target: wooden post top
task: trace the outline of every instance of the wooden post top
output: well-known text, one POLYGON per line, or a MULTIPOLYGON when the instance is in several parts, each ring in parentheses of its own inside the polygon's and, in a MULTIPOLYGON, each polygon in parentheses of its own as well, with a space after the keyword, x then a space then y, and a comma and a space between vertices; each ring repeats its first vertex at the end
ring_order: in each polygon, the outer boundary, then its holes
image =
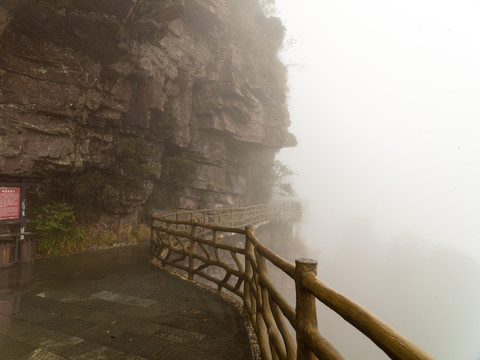
POLYGON ((315 266, 315 268, 318 264, 318 261, 314 260, 316 259, 304 258, 300 258, 295 260, 296 264, 315 266))
POLYGON ((314 273, 316 276, 317 272, 317 267, 318 263, 316 260, 307 258, 300 258, 295 260, 296 269, 296 273, 300 275, 300 274, 304 274, 310 272, 314 273))

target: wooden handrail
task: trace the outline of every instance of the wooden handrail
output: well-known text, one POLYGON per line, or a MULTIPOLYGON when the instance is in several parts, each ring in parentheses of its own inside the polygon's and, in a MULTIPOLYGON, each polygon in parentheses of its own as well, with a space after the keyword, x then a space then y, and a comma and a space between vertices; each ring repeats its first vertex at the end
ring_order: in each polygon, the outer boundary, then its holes
POLYGON ((34 233, 30 232, 26 232, 22 233, 16 233, 0 234, 0 239, 6 239, 11 238, 9 239, 14 239, 17 237, 24 236, 26 237, 35 235, 34 233))
POLYGON ((250 227, 246 229, 247 231, 247 235, 250 239, 254 245, 257 250, 271 262, 277 267, 287 274, 293 279, 295 275, 295 266, 291 263, 282 258, 269 249, 256 239, 253 233, 253 228, 250 227))
POLYGON ((346 297, 336 292, 321 282, 317 277, 311 275, 304 278, 302 282, 302 286, 313 294, 319 300, 334 311, 368 337, 392 359, 403 360, 426 359, 434 359, 413 343, 399 334, 392 328, 380 320, 367 310, 346 297))
POLYGON ((393 360, 434 360, 431 356, 359 305, 325 285, 316 277, 316 260, 298 259, 295 265, 280 257, 260 242, 254 235, 254 228, 274 220, 297 222, 302 214, 299 202, 286 202, 269 205, 258 205, 250 207, 182 211, 152 216, 152 256, 164 266, 168 265, 186 272, 190 280, 196 280, 200 277, 215 284, 218 290, 226 289, 242 299, 245 312, 249 317, 257 337, 262 359, 312 359, 342 360, 342 355, 320 334, 316 321, 316 309, 315 300, 322 302, 370 339, 393 360), (296 308, 291 306, 274 286, 268 274, 266 260, 290 277, 296 290, 296 308), (289 323, 296 335, 296 346, 285 321, 289 323), (235 244, 227 243, 229 238, 235 244))

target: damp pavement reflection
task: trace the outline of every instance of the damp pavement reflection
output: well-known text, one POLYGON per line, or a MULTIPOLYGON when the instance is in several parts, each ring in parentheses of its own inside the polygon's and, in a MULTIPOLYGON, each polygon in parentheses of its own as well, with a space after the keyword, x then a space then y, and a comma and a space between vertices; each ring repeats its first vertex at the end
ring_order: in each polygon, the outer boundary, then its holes
POLYGON ((113 359, 117 360, 168 359, 204 359, 208 360, 252 358, 247 331, 237 310, 218 296, 170 274, 149 263, 149 248, 145 245, 126 247, 36 261, 32 263, 0 270, 0 358, 5 360, 24 359, 113 359))

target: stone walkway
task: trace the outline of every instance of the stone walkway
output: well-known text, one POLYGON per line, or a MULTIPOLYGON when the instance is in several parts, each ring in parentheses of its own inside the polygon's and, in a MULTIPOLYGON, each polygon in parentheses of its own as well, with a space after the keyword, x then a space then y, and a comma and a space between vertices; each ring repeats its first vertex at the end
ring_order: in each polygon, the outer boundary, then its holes
POLYGON ((150 264, 148 248, 142 245, 36 261, 35 263, 0 270, 0 360, 29 359, 41 360, 80 359, 93 360, 192 359, 212 360, 227 359, 252 359, 247 332, 240 316, 236 310, 217 295, 178 278, 150 264))

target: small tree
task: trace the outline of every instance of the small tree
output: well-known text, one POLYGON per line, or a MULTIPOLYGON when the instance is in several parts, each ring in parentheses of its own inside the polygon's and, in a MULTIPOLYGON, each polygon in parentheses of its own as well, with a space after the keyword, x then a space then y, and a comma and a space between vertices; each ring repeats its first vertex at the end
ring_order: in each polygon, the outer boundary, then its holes
POLYGON ((292 183, 288 181, 290 177, 297 174, 292 170, 285 164, 278 160, 275 160, 272 170, 273 186, 273 193, 277 195, 284 196, 294 196, 295 194, 292 183))
POLYGON ((282 196, 294 196, 295 193, 293 189, 293 185, 288 181, 290 177, 296 174, 295 172, 290 169, 287 165, 276 159, 271 167, 266 166, 258 170, 259 171, 253 179, 252 186, 252 194, 255 201, 268 202, 274 194, 282 196))

